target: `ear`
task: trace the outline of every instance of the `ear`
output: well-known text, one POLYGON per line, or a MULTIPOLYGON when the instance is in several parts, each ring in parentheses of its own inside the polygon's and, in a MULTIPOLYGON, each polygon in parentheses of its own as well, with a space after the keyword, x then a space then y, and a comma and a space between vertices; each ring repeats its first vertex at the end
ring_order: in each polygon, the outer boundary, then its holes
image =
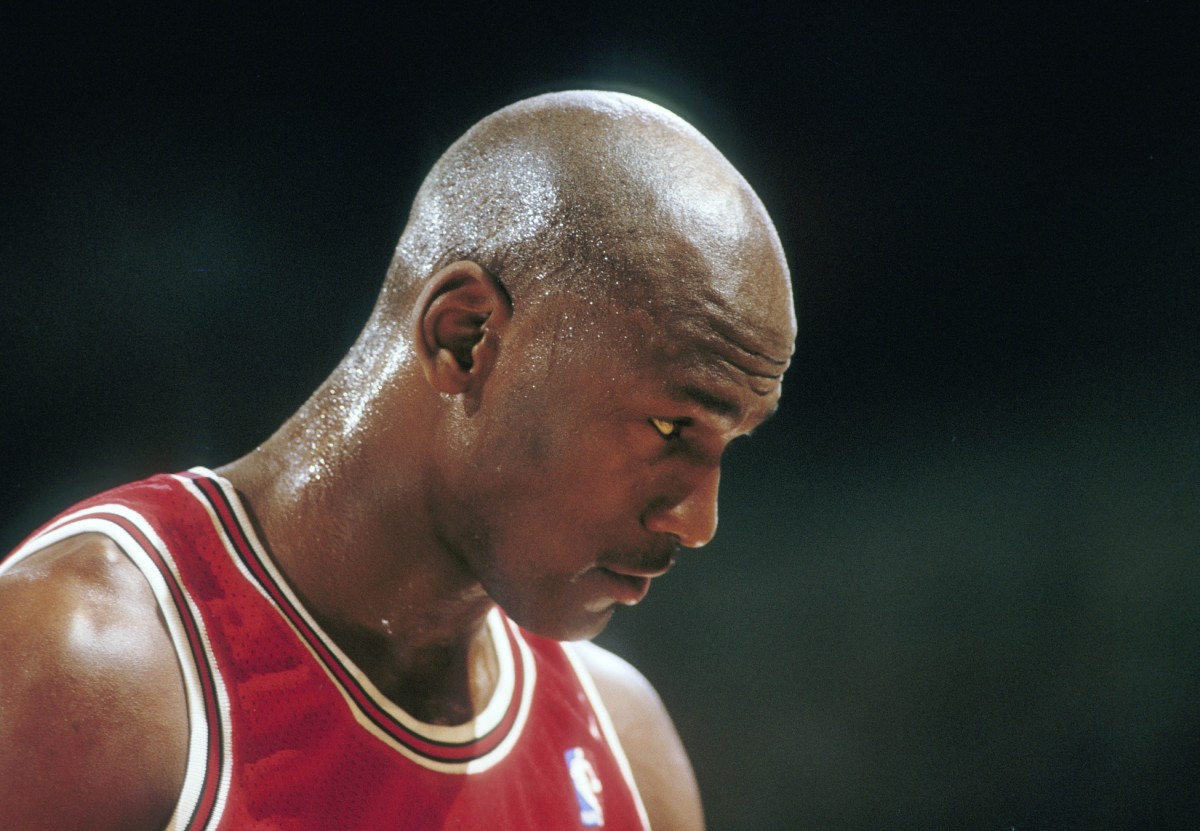
POLYGON ((425 285, 414 308, 414 343, 417 347, 417 357, 428 381, 439 392, 453 394, 472 392, 484 381, 494 365, 498 352, 500 334, 511 318, 511 307, 507 293, 499 282, 477 263, 465 260, 451 263, 434 274, 425 285))

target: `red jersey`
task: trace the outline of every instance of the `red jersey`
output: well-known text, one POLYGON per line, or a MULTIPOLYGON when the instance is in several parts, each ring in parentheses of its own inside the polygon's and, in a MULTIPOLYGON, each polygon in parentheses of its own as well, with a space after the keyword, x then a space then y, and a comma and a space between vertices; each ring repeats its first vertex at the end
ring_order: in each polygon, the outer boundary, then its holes
POLYGON ((592 680, 570 646, 526 633, 495 609, 487 622, 499 665, 499 679, 490 702, 471 722, 452 726, 423 723, 383 696, 304 610, 257 539, 231 484, 200 467, 184 474, 159 476, 112 490, 77 505, 43 527, 0 564, 0 572, 42 548, 78 533, 101 533, 112 539, 140 569, 153 589, 177 652, 187 693, 190 737, 186 777, 169 829, 271 829, 277 831, 484 829, 649 829, 649 825, 625 756, 592 680))

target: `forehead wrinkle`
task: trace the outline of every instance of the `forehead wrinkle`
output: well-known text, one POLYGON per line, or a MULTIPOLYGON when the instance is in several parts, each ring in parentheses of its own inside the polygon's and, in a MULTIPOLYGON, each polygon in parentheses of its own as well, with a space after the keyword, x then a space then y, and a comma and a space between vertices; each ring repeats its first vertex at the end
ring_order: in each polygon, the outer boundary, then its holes
POLYGON ((729 346, 745 358, 760 360, 770 365, 770 369, 760 371, 746 367, 742 371, 761 377, 781 377, 790 362, 791 349, 786 357, 777 357, 767 352, 768 347, 749 343, 743 333, 750 331, 762 331, 767 339, 775 333, 766 331, 766 326, 756 325, 722 303, 719 314, 711 314, 707 322, 712 331, 729 346))
POLYGON ((679 315, 665 325, 668 340, 676 340, 668 348, 681 357, 689 347, 699 356, 706 355, 751 379, 750 387, 759 395, 768 394, 779 382, 790 363, 790 349, 788 357, 780 358, 767 354, 763 348, 745 341, 746 333, 757 328, 736 316, 732 310, 719 307, 723 305, 718 301, 699 313, 679 315), (768 388, 761 390, 752 382, 757 379, 772 382, 768 388))
POLYGON ((706 350, 707 356, 693 356, 685 361, 686 373, 667 388, 668 394, 677 400, 693 402, 715 415, 741 422, 748 414, 748 410, 743 403, 742 398, 746 390, 758 399, 776 397, 776 407, 781 389, 781 375, 759 375, 746 371, 722 355, 706 350))

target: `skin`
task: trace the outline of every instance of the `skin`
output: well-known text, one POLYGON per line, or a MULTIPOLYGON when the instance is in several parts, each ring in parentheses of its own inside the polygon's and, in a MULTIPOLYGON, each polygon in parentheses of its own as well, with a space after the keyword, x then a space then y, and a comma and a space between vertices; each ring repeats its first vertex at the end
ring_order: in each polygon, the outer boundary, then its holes
MULTIPOLYGON (((379 688, 420 720, 460 724, 484 708, 494 689, 497 670, 483 620, 495 603, 528 630, 556 639, 588 639, 602 630, 617 606, 637 603, 683 548, 703 547, 716 533, 720 460, 725 447, 766 420, 777 404, 796 331, 787 268, 769 220, 746 183, 697 132, 651 105, 623 96, 575 93, 533 99, 488 118, 451 149, 423 186, 374 313, 352 351, 308 403, 261 447, 218 471, 236 486, 264 543, 306 607, 379 688), (562 227, 599 242, 603 256, 571 254, 562 227), (544 198, 563 211, 556 222, 519 213, 544 198), (495 182, 497 171, 519 170, 511 182, 495 182)), ((161 828, 171 811, 184 774, 187 722, 179 669, 149 589, 137 570, 103 537, 83 536, 52 545, 0 581, 0 828, 161 828)), ((583 655, 613 716, 655 829, 700 829, 704 820, 694 776, 674 726, 653 688, 632 666, 592 644, 582 644, 583 655)))

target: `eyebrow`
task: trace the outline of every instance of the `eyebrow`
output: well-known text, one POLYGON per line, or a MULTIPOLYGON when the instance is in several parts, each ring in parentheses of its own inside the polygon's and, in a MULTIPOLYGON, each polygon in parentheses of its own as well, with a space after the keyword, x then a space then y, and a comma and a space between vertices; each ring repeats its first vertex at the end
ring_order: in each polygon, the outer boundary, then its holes
POLYGON ((742 408, 738 403, 693 385, 688 384, 678 388, 679 397, 695 402, 708 411, 719 416, 740 419, 742 415, 742 408))
MULTIPOLYGON (((708 411, 718 416, 740 421, 744 414, 743 408, 736 402, 697 386, 689 384, 678 386, 675 392, 678 398, 695 402, 708 411)), ((757 426, 762 426, 778 412, 779 405, 777 401, 769 412, 765 413, 757 426)))

